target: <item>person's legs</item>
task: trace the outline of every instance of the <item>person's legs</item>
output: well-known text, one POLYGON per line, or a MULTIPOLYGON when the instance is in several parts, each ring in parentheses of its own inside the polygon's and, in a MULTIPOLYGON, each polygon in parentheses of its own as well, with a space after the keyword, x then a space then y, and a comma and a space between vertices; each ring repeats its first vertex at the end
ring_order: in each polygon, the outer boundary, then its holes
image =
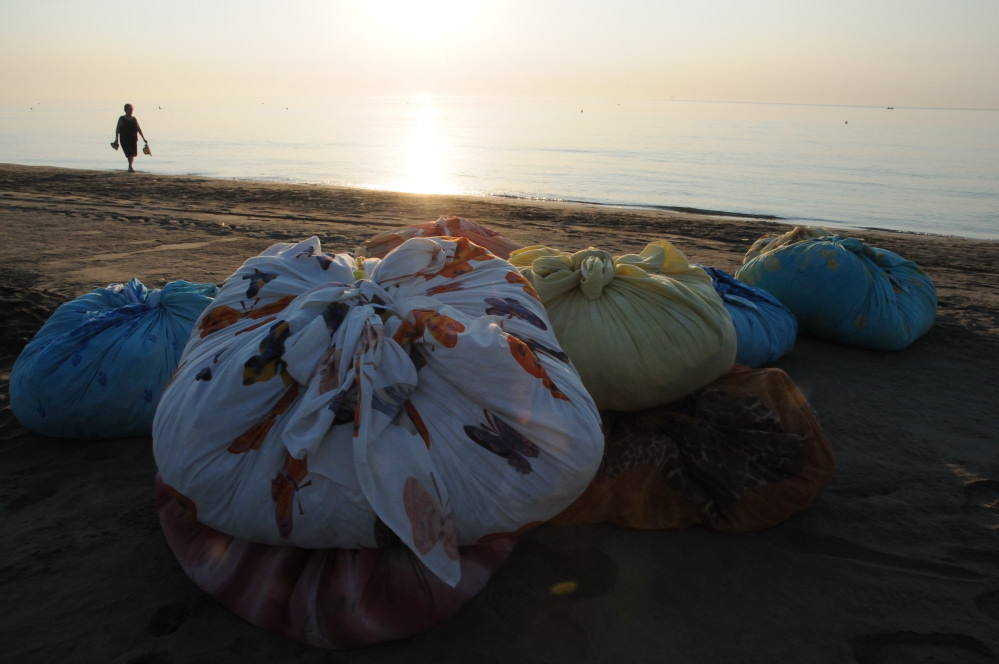
POLYGON ((133 162, 137 154, 137 142, 133 144, 128 144, 122 143, 122 147, 128 162, 128 172, 134 172, 133 162))

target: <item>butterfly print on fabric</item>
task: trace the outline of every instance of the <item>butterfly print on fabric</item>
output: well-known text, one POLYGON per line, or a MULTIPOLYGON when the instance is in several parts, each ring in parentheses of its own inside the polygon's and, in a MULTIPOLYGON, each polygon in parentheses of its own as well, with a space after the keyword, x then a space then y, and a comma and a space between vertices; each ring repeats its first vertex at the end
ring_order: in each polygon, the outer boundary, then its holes
POLYGON ((207 311, 202 317, 198 325, 201 338, 226 328, 243 319, 260 319, 277 313, 283 310, 295 298, 292 296, 284 296, 273 302, 255 309, 239 310, 227 305, 222 305, 207 311))
POLYGON ((491 306, 485 310, 486 315, 496 315, 508 318, 517 318, 526 322, 542 330, 548 330, 547 326, 543 320, 514 298, 506 298, 486 297, 485 302, 491 306))
POLYGON ((242 315, 246 318, 253 319, 258 319, 278 313, 284 310, 296 297, 292 295, 285 295, 270 303, 256 308, 252 306, 242 315))
POLYGON ((262 421, 256 423, 232 442, 227 449, 229 453, 239 454, 258 449, 269 432, 276 422, 279 415, 285 412, 299 396, 299 388, 297 383, 293 383, 290 387, 262 421))
MULTIPOLYGON (((278 472, 271 482, 271 488, 272 500, 276 503, 275 512, 275 518, 280 536, 284 539, 288 539, 293 529, 294 504, 298 491, 311 485, 311 481, 301 484, 302 481, 308 473, 306 459, 299 460, 287 454, 284 469, 278 472)), ((299 500, 298 508, 299 513, 305 515, 299 500)))
POLYGON ((509 465, 522 474, 532 473, 532 467, 526 457, 537 458, 541 451, 536 445, 497 416, 491 415, 485 408, 483 412, 485 421, 478 426, 464 425, 464 431, 469 438, 482 447, 507 460, 509 465))
POLYGON ((415 330, 412 323, 407 327, 408 321, 403 323, 393 337, 396 342, 402 345, 427 331, 439 343, 448 348, 453 348, 457 343, 458 335, 465 330, 465 326, 459 321, 433 310, 416 309, 412 311, 415 321, 415 330))
POLYGON ((464 285, 460 283, 446 283, 429 288, 425 293, 429 296, 435 296, 446 293, 457 292, 465 290, 464 285))
POLYGON ((244 364, 243 384, 248 385, 269 380, 279 375, 287 385, 294 380, 284 372, 285 363, 281 358, 284 352, 284 344, 290 334, 290 325, 285 321, 279 321, 270 328, 268 335, 259 343, 259 354, 252 357, 244 364))
POLYGON ((326 407, 334 414, 333 425, 338 425, 355 421, 355 417, 357 406, 357 391, 356 387, 352 387, 346 390, 337 392, 328 402, 326 407))
POLYGON ((532 339, 524 339, 523 342, 532 350, 536 353, 540 353, 560 361, 566 364, 570 362, 568 355, 562 351, 548 347, 532 339))
POLYGON ((326 307, 322 312, 322 316, 328 330, 335 332, 342 324, 350 310, 350 306, 342 302, 333 302, 326 307))
POLYGON ((275 273, 266 273, 262 272, 258 269, 254 269, 253 273, 249 275, 243 275, 242 279, 250 281, 246 293, 246 297, 251 298, 255 298, 266 284, 279 276, 275 273))
POLYGON ((204 338, 208 335, 223 329, 239 321, 242 317, 242 313, 230 306, 222 305, 207 311, 201 318, 199 322, 200 337, 204 338))
POLYGON ((315 246, 309 245, 305 250, 301 251, 294 256, 295 259, 301 259, 316 256, 316 251, 315 246))
POLYGON ((483 248, 470 242, 467 238, 454 238, 456 245, 452 260, 443 267, 438 273, 425 275, 425 278, 429 279, 439 276, 447 278, 454 278, 473 271, 471 261, 492 261, 495 257, 483 248))
POLYGON ((510 271, 505 275, 505 279, 508 283, 521 285, 525 293, 539 302, 541 302, 541 299, 531 282, 518 272, 510 271))
POLYGON ((405 413, 408 417, 414 430, 419 434, 425 445, 429 449, 431 444, 429 431, 424 421, 412 402, 407 400, 404 405, 405 413))
POLYGON ((228 348, 224 348, 219 351, 213 356, 211 364, 203 368, 196 374, 195 379, 197 381, 208 381, 212 380, 213 376, 211 369, 212 366, 218 364, 220 358, 228 348))
POLYGON ((315 255, 315 257, 323 271, 327 271, 332 264, 334 263, 334 259, 327 254, 318 254, 320 255, 315 255))
POLYGON ((393 341, 403 348, 408 345, 422 333, 415 324, 407 320, 402 320, 393 335, 393 341))
POLYGON ((254 324, 240 330, 235 333, 234 336, 237 336, 254 331, 259 328, 272 323, 277 320, 277 316, 271 316, 260 321, 254 324))
MULTIPOLYGON (((406 513, 410 523, 414 547, 420 555, 425 555, 432 551, 439 543, 443 545, 445 554, 452 560, 459 559, 459 553, 452 513, 443 514, 431 495, 415 477, 407 477, 403 490, 403 500, 406 513)), ((430 477, 434 485, 434 489, 440 502, 440 493, 432 472, 430 477)))
POLYGON ((525 371, 535 377, 541 379, 543 385, 547 388, 554 398, 569 401, 568 397, 560 391, 548 375, 535 352, 528 344, 514 336, 507 334, 507 341, 513 356, 525 371))

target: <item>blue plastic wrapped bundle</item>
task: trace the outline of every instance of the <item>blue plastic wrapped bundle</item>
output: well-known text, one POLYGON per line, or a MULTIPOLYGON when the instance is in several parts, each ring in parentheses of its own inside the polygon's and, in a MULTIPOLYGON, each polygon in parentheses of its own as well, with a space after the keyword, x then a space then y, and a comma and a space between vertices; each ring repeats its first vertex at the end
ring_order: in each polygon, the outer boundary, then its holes
POLYGON ((218 292, 216 285, 174 281, 159 289, 149 290, 135 278, 126 284, 118 283, 97 289, 59 306, 21 353, 13 366, 10 381, 11 409, 20 423, 29 429, 53 437, 86 439, 150 436, 157 403, 178 362, 196 320, 218 292))
POLYGON ((736 362, 750 367, 757 368, 776 362, 793 348, 799 327, 795 315, 775 297, 766 291, 738 280, 720 268, 704 267, 705 272, 711 277, 716 292, 721 296, 724 306, 731 316, 736 332, 737 341, 736 362))
MULTIPOLYGON (((828 235, 783 243, 777 241, 747 259, 736 273, 735 278, 763 289, 775 296, 795 315, 801 332, 823 340, 877 350, 903 350, 930 329, 935 319, 937 304, 936 289, 931 279, 914 263, 890 251, 869 247, 860 239, 828 235)), ((799 228, 785 235, 803 237, 799 228)))

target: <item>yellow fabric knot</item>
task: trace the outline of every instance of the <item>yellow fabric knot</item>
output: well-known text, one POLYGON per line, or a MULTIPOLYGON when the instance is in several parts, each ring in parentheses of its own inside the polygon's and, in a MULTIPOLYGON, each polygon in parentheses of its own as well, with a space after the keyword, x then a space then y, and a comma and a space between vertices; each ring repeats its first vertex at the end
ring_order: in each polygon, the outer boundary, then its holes
POLYGON ((589 300, 595 300, 600 297, 604 288, 614 280, 616 270, 613 257, 608 252, 591 248, 577 253, 573 255, 574 268, 578 269, 580 277, 580 289, 589 300))

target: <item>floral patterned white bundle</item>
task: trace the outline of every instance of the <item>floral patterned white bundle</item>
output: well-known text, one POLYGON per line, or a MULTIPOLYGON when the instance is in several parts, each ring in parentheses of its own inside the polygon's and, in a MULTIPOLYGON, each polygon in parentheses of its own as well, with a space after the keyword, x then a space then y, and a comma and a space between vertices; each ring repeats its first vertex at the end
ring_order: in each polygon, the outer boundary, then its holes
POLYGON ((163 482, 204 524, 249 541, 314 548, 376 547, 400 539, 439 577, 453 585, 460 579, 459 546, 518 531, 554 517, 584 491, 602 461, 603 441, 598 410, 553 334, 545 310, 530 284, 510 264, 463 238, 414 238, 380 260, 323 254, 315 236, 298 244, 277 244, 247 262, 227 280, 210 308, 202 315, 157 409, 153 429, 155 459, 163 482))

